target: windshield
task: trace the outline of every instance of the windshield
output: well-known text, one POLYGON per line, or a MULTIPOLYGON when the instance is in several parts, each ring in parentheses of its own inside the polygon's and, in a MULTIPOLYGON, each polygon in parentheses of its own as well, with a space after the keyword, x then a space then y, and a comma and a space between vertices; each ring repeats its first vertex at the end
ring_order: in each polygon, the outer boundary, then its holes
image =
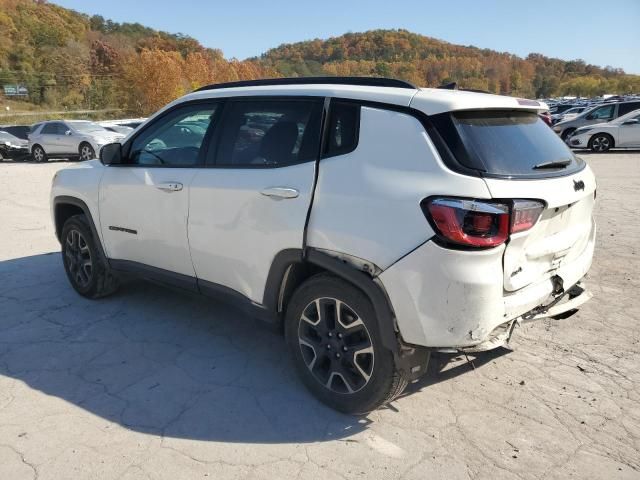
POLYGON ((7 132, 3 131, 0 131, 0 141, 4 142, 21 143, 21 140, 7 132))
POLYGON ((462 111, 446 114, 441 114, 436 126, 459 162, 465 167, 477 170, 488 176, 513 177, 539 177, 564 175, 575 172, 583 167, 583 162, 576 157, 565 144, 538 116, 535 112, 523 111, 462 111))
POLYGON ((88 122, 75 122, 70 125, 77 131, 82 133, 101 132, 108 132, 105 128, 95 123, 86 121, 88 122))

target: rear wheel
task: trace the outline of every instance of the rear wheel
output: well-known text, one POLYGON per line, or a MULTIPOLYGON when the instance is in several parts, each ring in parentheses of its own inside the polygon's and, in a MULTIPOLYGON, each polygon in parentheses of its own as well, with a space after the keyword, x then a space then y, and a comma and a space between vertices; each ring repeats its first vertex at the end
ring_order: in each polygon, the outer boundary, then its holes
POLYGON ((43 148, 39 145, 35 145, 32 150, 32 155, 34 160, 39 163, 44 162, 48 159, 47 158, 46 154, 43 148))
POLYGON ((381 345, 374 310, 366 295, 352 285, 334 276, 324 274, 313 277, 302 285, 294 294, 287 308, 285 334, 295 365, 302 380, 316 397, 329 406, 345 413, 357 414, 369 412, 392 400, 402 392, 408 383, 396 369, 393 354, 381 345))
POLYGON ((97 298, 108 295, 116 291, 118 286, 117 278, 111 273, 94 239, 86 217, 82 215, 74 215, 65 222, 62 232, 62 257, 64 266, 68 279, 72 286, 79 294, 88 298, 97 298))
POLYGON ((79 149, 79 156, 81 161, 85 161, 95 159, 95 151, 91 145, 88 143, 84 142, 80 144, 79 149))
POLYGON ((590 139, 589 143, 589 147, 593 152, 600 153, 606 152, 612 148, 614 143, 613 139, 610 135, 606 134, 596 134, 590 139))

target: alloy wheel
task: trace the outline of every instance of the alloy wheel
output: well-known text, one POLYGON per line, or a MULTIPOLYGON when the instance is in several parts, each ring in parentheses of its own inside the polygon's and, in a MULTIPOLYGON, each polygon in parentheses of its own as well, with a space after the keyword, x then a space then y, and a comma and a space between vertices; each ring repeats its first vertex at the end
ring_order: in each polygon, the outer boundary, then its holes
POLYGON ((373 372, 374 364, 374 350, 370 335, 365 324, 355 311, 345 303, 337 299, 324 297, 313 301, 306 306, 300 318, 298 330, 298 341, 305 364, 316 380, 333 392, 343 394, 352 394, 362 389, 368 384, 373 372))
POLYGON ((93 266, 91 254, 89 247, 85 238, 78 230, 73 229, 68 232, 65 242, 65 258, 69 271, 74 282, 81 288, 86 288, 91 281, 93 273, 93 266))
POLYGON ((33 155, 36 162, 42 162, 44 158, 44 151, 40 148, 38 147, 33 150, 33 155))
POLYGON ((94 152, 92 148, 88 145, 83 145, 80 151, 80 155, 83 161, 84 160, 90 160, 94 158, 94 152))
POLYGON ((592 144, 592 148, 596 151, 600 152, 607 151, 610 147, 610 141, 608 137, 602 136, 598 136, 593 139, 592 144))

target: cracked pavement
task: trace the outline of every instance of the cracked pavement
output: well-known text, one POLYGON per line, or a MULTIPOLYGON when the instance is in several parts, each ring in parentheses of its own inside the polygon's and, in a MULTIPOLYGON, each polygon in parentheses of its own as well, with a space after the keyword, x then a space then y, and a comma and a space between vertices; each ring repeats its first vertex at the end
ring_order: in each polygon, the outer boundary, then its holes
POLYGON ((317 402, 296 378, 280 334, 230 307, 207 299, 141 281, 130 281, 117 295, 93 302, 79 297, 67 283, 50 219, 48 194, 51 178, 66 162, 43 164, 0 163, 0 479, 127 479, 238 478, 435 479, 640 479, 640 328, 638 239, 640 235, 640 151, 596 155, 584 154, 598 177, 596 257, 587 282, 595 296, 575 315, 562 321, 546 320, 517 329, 512 343, 513 351, 503 349, 473 356, 434 355, 428 374, 389 407, 360 418, 338 414, 317 402))

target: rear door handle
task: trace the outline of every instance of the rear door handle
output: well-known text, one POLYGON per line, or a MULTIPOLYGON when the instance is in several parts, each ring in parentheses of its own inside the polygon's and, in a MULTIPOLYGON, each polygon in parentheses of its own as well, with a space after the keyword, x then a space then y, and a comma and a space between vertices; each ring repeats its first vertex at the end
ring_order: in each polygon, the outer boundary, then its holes
POLYGON ((299 195, 299 191, 293 188, 283 187, 272 187, 263 189, 260 193, 265 196, 277 199, 288 199, 297 198, 299 195))
POLYGON ((165 183, 160 183, 156 185, 156 189, 157 188, 164 191, 169 192, 181 191, 183 188, 183 184, 178 182, 163 182, 165 183))

